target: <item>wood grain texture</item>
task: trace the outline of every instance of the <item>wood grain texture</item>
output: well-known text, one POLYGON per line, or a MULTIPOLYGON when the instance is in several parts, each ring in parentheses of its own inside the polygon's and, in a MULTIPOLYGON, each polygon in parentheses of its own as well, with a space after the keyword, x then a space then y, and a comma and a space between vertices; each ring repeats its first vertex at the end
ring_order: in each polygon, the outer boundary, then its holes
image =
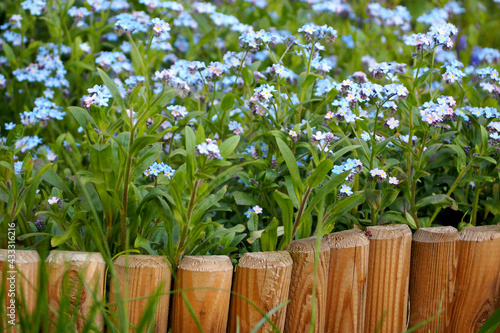
MULTIPOLYGON (((288 249, 293 261, 292 273, 289 296, 290 300, 286 313, 285 332, 309 332, 311 327, 312 318, 313 296, 314 284, 315 278, 314 269, 316 238, 309 238, 292 241, 288 249)), ((327 290, 330 254, 330 249, 324 240, 321 240, 320 245, 319 259, 317 267, 316 282, 316 296, 314 322, 315 320, 314 332, 321 333, 325 331, 325 319, 327 303, 327 290)))
POLYGON ((368 279, 367 286, 367 300, 365 320, 365 332, 375 332, 379 326, 379 332, 390 333, 403 332, 407 326, 408 294, 412 233, 407 225, 369 226, 367 230, 371 233, 369 253, 368 279))
MULTIPOLYGON (((292 270, 292 260, 289 253, 285 251, 277 251, 275 252, 265 252, 245 253, 240 260, 235 273, 233 284, 233 292, 239 295, 232 294, 231 299, 229 322, 229 332, 233 333, 237 331, 237 319, 239 322, 239 328, 241 333, 249 333, 264 316, 246 300, 238 295, 245 297, 256 305, 261 310, 266 314, 279 305, 288 300, 290 282, 292 270)), ((286 306, 284 306, 271 316, 270 319, 280 331, 283 331, 285 322, 286 306)), ((272 325, 266 322, 257 332, 273 332, 272 325)))
POLYGON ((173 298, 172 331, 178 333, 188 333, 199 332, 198 326, 189 311, 183 299, 183 294, 189 302, 201 326, 202 332, 207 333, 221 333, 226 332, 232 279, 233 267, 228 256, 187 256, 183 258, 178 267, 177 276, 177 283, 173 290, 178 290, 182 289, 187 291, 181 292, 176 292, 173 298))
MULTIPOLYGON (((15 311, 14 313, 15 317, 9 317, 8 320, 13 319, 18 323, 20 316, 26 317, 33 314, 35 310, 39 288, 38 284, 39 278, 40 258, 37 252, 33 250, 16 250, 14 254, 8 250, 0 249, 0 280, 6 292, 2 296, 7 314, 11 313, 9 307, 14 307, 15 311), (13 255, 15 259, 14 267, 11 267, 9 262, 9 255, 13 255), (14 295, 11 290, 11 284, 15 285, 14 295)), ((0 318, 0 331, 5 332, 23 332, 19 326, 4 330, 9 324, 3 321, 4 318, 0 318)))
POLYGON ((352 229, 325 235, 325 241, 330 247, 330 257, 327 304, 325 332, 354 333, 363 333, 364 327, 365 315, 369 250, 369 242, 363 231, 356 229, 352 229))
MULTIPOLYGON (((169 294, 171 283, 171 272, 164 258, 160 256, 148 255, 120 255, 114 262, 121 298, 124 302, 125 307, 128 315, 128 320, 131 325, 128 332, 133 332, 137 331, 132 327, 137 327, 154 295, 161 294, 155 301, 156 312, 154 318, 154 325, 151 332, 160 333, 165 333, 168 328, 169 300, 169 294)), ((110 302, 116 302, 116 288, 115 279, 111 278, 110 297, 110 302)), ((116 308, 114 307, 110 310, 114 312, 116 308)))
POLYGON ((458 241, 460 237, 457 229, 449 226, 443 227, 421 228, 416 231, 413 238, 412 245, 410 279, 410 319, 409 326, 412 327, 436 315, 439 311, 442 296, 441 315, 420 328, 416 332, 443 332, 447 332, 451 320, 452 308, 458 260, 458 241))
POLYGON ((500 226, 491 226, 469 227, 462 229, 460 236, 460 240, 458 244, 459 252, 455 297, 450 328, 450 332, 477 332, 488 318, 500 305, 500 226))
MULTIPOLYGON (((48 289, 49 307, 51 310, 49 314, 50 318, 55 321, 59 312, 59 306, 63 299, 69 299, 68 315, 75 313, 76 330, 80 332, 90 317, 90 311, 95 301, 94 296, 98 301, 102 300, 104 292, 104 279, 106 265, 101 253, 75 252, 52 250, 46 260, 46 264, 49 277, 48 284, 48 289)), ((103 330, 103 318, 101 313, 97 312, 91 319, 96 329, 103 330)), ((51 327, 51 331, 55 331, 56 327, 51 327)))

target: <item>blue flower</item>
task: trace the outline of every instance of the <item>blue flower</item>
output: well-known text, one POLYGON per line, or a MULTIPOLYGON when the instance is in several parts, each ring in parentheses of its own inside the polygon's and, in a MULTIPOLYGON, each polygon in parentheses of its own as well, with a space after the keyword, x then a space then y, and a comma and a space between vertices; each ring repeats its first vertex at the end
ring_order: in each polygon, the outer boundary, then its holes
POLYGON ((10 123, 6 123, 5 125, 5 129, 8 130, 12 130, 16 125, 16 124, 12 122, 10 123))
POLYGON ((25 10, 29 10, 31 14, 37 16, 41 15, 41 13, 46 7, 46 1, 44 0, 26 0, 21 3, 22 8, 25 10))
POLYGON ((344 170, 344 169, 342 165, 335 165, 332 170, 332 173, 336 174, 340 174, 345 171, 344 170))
POLYGON ((350 186, 348 186, 344 184, 343 186, 342 184, 340 191, 339 191, 340 193, 345 195, 347 196, 351 196, 353 193, 350 186))
POLYGON ((14 163, 14 170, 15 174, 20 174, 22 171, 23 167, 23 163, 22 161, 18 161, 14 163))
POLYGON ((244 213, 247 218, 250 218, 251 214, 255 212, 252 210, 254 209, 250 208, 244 213))
POLYGON ((354 49, 355 45, 353 38, 351 35, 345 35, 341 37, 341 40, 345 43, 347 48, 352 49, 354 49))

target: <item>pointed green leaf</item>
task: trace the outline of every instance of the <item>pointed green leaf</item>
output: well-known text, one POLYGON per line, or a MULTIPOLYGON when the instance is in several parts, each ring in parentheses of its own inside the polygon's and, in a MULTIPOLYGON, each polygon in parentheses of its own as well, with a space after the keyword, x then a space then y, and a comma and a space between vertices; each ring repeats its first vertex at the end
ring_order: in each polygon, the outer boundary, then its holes
POLYGON ((223 158, 226 158, 230 156, 236 148, 238 144, 240 139, 240 135, 234 135, 221 143, 219 149, 220 149, 220 153, 223 158))
POLYGON ((333 166, 333 162, 329 159, 325 159, 327 160, 322 161, 314 171, 307 179, 305 183, 306 186, 311 187, 315 187, 321 184, 326 176, 331 170, 333 166))

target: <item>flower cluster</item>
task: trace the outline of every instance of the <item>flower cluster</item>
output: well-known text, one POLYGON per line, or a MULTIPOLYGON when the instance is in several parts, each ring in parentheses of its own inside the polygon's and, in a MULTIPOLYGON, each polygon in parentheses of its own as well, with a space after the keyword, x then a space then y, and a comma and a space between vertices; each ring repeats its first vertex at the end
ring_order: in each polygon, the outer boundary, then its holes
POLYGON ((231 121, 230 121, 228 125, 229 130, 231 131, 236 135, 244 134, 243 133, 244 131, 242 125, 237 121, 233 121, 235 120, 231 121))
POLYGON ((350 181, 352 180, 354 174, 362 172, 363 168, 363 164, 362 164, 361 160, 348 158, 345 162, 339 165, 334 165, 332 169, 332 174, 340 174, 346 171, 351 171, 349 175, 347 176, 347 180, 350 181))
POLYGON ((40 144, 42 143, 42 139, 36 135, 34 136, 26 136, 18 140, 15 145, 16 149, 20 149, 21 153, 24 153, 35 148, 40 144))
POLYGON ((313 23, 308 23, 298 29, 298 32, 303 33, 306 40, 319 40, 324 39, 328 43, 333 43, 337 37, 337 31, 331 27, 327 26, 328 25, 319 26, 313 23))
POLYGON ((316 133, 311 136, 311 142, 316 145, 321 151, 326 152, 330 152, 330 145, 334 140, 338 140, 339 139, 332 134, 333 133, 317 131, 316 133))
POLYGON ((247 218, 250 218, 251 214, 255 214, 257 215, 262 213, 263 211, 263 210, 260 206, 256 205, 254 207, 250 208, 244 213, 247 218))
POLYGON ((403 6, 398 6, 393 10, 388 9, 384 8, 381 4, 373 2, 375 3, 369 3, 366 7, 366 11, 372 21, 378 25, 396 28, 400 29, 405 32, 410 30, 411 28, 410 22, 412 18, 408 10, 403 6))
POLYGON ((174 118, 174 120, 181 120, 185 117, 187 116, 188 112, 184 106, 176 105, 172 106, 168 106, 167 109, 168 110, 169 110, 171 114, 174 118))
POLYGON ((84 96, 80 102, 85 108, 89 109, 91 105, 96 105, 102 107, 107 107, 109 101, 112 96, 109 90, 106 86, 102 85, 95 85, 93 88, 86 89, 91 95, 84 96))
POLYGON ((26 126, 32 125, 41 122, 45 127, 50 119, 62 120, 67 113, 61 111, 62 108, 56 105, 55 103, 44 97, 39 97, 34 101, 35 107, 32 112, 25 111, 20 115, 21 119, 21 123, 26 126))
POLYGON ((380 182, 384 181, 387 177, 387 173, 385 171, 378 168, 377 168, 370 170, 370 175, 373 180, 380 182))
POLYGON ((275 38, 271 34, 264 31, 265 30, 261 30, 256 32, 252 31, 246 32, 242 34, 239 38, 240 48, 247 50, 254 52, 259 50, 261 45, 271 43, 275 38))
POLYGON ((437 99, 437 103, 430 101, 423 104, 421 108, 420 113, 422 120, 432 126, 436 126, 446 120, 451 120, 456 114, 453 108, 456 104, 456 101, 450 96, 442 96, 437 99))
POLYGON ((206 142, 204 142, 196 146, 196 152, 200 155, 207 155, 209 159, 222 159, 222 157, 220 154, 219 146, 217 145, 217 141, 215 140, 210 139, 206 139, 206 142))
POLYGON ((174 176, 175 172, 175 170, 173 169, 168 165, 162 162, 160 163, 154 162, 148 169, 144 171, 144 175, 149 177, 151 178, 155 178, 161 174, 163 173, 163 175, 170 179, 174 176))
POLYGON ((442 22, 431 26, 428 32, 425 34, 420 33, 407 36, 404 39, 406 45, 415 46, 417 50, 427 49, 431 49, 438 45, 442 45, 444 51, 449 50, 453 47, 453 36, 457 36, 458 30, 453 24, 449 23, 442 22))

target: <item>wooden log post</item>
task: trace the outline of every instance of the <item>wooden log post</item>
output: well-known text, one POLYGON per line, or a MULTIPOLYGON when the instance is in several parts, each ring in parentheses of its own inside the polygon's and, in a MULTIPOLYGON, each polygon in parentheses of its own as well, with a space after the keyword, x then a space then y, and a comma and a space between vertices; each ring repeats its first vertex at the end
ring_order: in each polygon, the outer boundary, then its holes
POLYGON ((362 333, 364 329, 366 300, 369 247, 369 241, 362 230, 356 229, 353 229, 325 235, 325 241, 330 247, 330 257, 328 289, 325 332, 354 333, 362 333))
POLYGON ((47 269, 49 278, 48 284, 49 316, 51 321, 58 323, 59 326, 50 325, 51 331, 69 330, 68 325, 75 321, 77 326, 72 328, 80 331, 89 321, 93 323, 93 330, 103 331, 103 320, 102 313, 97 309, 92 309, 96 302, 102 301, 104 292, 104 280, 106 264, 101 254, 97 253, 62 251, 52 250, 46 260, 47 269), (59 317, 62 304, 65 306, 65 316, 72 320, 66 321, 59 317))
POLYGON ((0 281, 3 285, 0 288, 4 293, 1 298, 5 306, 6 319, 2 316, 0 320, 0 331, 5 332, 22 332, 22 328, 18 325, 12 326, 10 325, 17 323, 22 315, 25 319, 32 315, 36 309, 38 290, 40 258, 37 252, 33 250, 18 250, 12 251, 0 249, 0 281), (5 330, 9 325, 11 328, 5 330))
POLYGON ((454 302, 450 328, 449 332, 476 332, 500 305, 500 226, 465 227, 460 234, 460 240, 458 244, 459 254, 454 302))
POLYGON ((458 246, 459 234, 456 228, 448 226, 443 227, 421 228, 416 231, 412 240, 410 279, 410 317, 409 328, 436 316, 441 308, 441 314, 437 317, 420 328, 415 332, 446 332, 451 320, 452 308, 458 260, 458 246))
POLYGON ((405 331, 407 326, 408 295, 410 263, 412 233, 407 225, 389 225, 367 227, 370 239, 366 310, 365 321, 365 332, 377 332, 392 333, 405 331))
MULTIPOLYGON (((266 314, 288 300, 290 282, 292 270, 292 260, 289 253, 285 251, 278 251, 274 252, 267 252, 245 253, 240 260, 236 270, 233 285, 233 293, 231 299, 229 322, 229 333, 237 332, 238 326, 241 333, 250 333, 257 324, 262 320, 263 316, 257 309, 241 296, 254 303, 260 310, 266 314)), ((285 322, 286 306, 283 306, 269 318, 279 330, 283 331, 285 322)), ((267 321, 257 332, 273 332, 273 326, 267 321)))
MULTIPOLYGON (((110 296, 110 304, 117 301, 116 288, 119 288, 121 298, 127 313, 128 322, 130 323, 129 332, 135 332, 145 314, 149 304, 153 301, 155 311, 152 332, 159 333, 163 333, 167 332, 168 326, 169 302, 170 297, 169 293, 171 284, 171 272, 164 258, 160 256, 150 255, 120 255, 114 262, 118 287, 115 283, 115 279, 111 277, 110 296)), ((116 305, 111 308, 112 313, 116 311, 116 305)), ((148 330, 148 327, 144 327, 143 330, 148 330)))
POLYGON ((309 238, 292 241, 288 249, 293 261, 291 282, 289 295, 290 299, 286 313, 285 332, 309 332, 314 319, 314 332, 321 333, 325 331, 325 319, 327 304, 327 291, 330 249, 323 239, 320 243, 319 260, 317 264, 317 270, 315 276, 315 259, 316 237, 309 238), (313 316, 313 290, 316 289, 314 308, 314 318, 313 316))
POLYGON ((192 333, 201 331, 205 333, 221 333, 226 332, 231 290, 233 267, 228 256, 216 255, 212 256, 187 256, 183 258, 178 267, 176 284, 173 291, 186 290, 182 292, 175 292, 173 299, 172 331, 178 333, 192 333), (185 302, 188 301, 201 327, 199 327, 190 312, 185 302))

